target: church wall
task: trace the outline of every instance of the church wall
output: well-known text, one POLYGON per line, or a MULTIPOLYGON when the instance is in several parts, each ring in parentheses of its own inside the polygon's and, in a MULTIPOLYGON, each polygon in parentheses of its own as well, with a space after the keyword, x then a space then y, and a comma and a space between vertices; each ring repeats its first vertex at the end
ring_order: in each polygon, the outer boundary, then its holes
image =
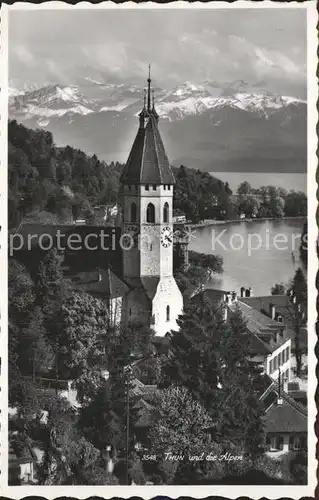
POLYGON ((110 300, 110 318, 113 326, 118 325, 121 323, 122 314, 123 306, 123 301, 122 297, 115 297, 110 300))
POLYGON ((149 325, 151 314, 151 306, 150 301, 144 291, 140 289, 133 289, 127 293, 125 304, 125 309, 126 315, 122 317, 125 324, 129 321, 138 321, 149 325))
POLYGON ((183 311, 183 297, 174 278, 172 277, 162 278, 159 283, 157 289, 152 305, 152 311, 154 318, 154 329, 157 336, 165 336, 165 334, 171 330, 178 330, 178 326, 176 320, 183 311), (170 320, 167 322, 167 306, 169 306, 169 312, 170 320))

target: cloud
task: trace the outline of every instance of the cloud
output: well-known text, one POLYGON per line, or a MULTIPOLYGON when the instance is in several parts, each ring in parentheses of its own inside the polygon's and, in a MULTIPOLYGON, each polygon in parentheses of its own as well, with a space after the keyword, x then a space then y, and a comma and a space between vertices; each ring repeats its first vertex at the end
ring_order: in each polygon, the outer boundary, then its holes
POLYGON ((198 82, 204 79, 226 81, 242 79, 252 83, 259 79, 264 79, 270 87, 281 93, 306 95, 306 12, 301 9, 207 9, 164 9, 159 10, 137 9, 38 11, 10 11, 9 43, 10 78, 35 81, 61 79, 72 83, 82 76, 81 72, 103 73, 103 78, 116 78, 142 84, 147 72, 147 65, 151 60, 153 77, 157 85, 168 87, 181 84, 186 80, 198 82))

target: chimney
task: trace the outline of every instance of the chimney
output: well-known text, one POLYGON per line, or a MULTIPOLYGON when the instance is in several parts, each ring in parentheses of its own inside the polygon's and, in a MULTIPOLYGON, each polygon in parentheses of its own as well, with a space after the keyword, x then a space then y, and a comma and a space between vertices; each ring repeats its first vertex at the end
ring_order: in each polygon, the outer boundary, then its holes
POLYGON ((269 306, 269 316, 272 317, 270 318, 274 320, 275 318, 275 314, 276 312, 274 304, 270 303, 269 306))
POLYGON ((250 286, 249 288, 245 290, 245 296, 248 298, 252 296, 252 289, 250 286))
POLYGON ((232 293, 232 302, 236 302, 237 300, 237 294, 234 290, 232 293))
POLYGON ((240 294, 241 298, 244 298, 245 296, 245 287, 241 287, 240 290, 240 294))

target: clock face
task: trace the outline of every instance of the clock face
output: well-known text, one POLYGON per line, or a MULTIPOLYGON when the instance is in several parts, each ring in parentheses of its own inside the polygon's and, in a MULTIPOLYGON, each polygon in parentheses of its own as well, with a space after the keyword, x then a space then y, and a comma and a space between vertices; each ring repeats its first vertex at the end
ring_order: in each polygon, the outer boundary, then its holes
POLYGON ((173 240, 173 236, 172 229, 168 226, 166 227, 164 227, 161 232, 161 243, 164 248, 166 248, 172 244, 173 240))

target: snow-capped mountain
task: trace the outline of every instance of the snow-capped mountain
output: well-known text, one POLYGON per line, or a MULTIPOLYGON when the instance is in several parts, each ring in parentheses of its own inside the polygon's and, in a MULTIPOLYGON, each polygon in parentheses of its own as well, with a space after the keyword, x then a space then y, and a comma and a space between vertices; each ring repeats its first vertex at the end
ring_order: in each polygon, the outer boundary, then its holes
MULTIPOLYGON (((188 163, 198 168, 211 169, 216 159, 225 168, 235 168, 242 163, 250 170, 249 164, 260 166, 276 160, 278 165, 284 165, 284 158, 289 158, 289 168, 297 162, 299 166, 306 161, 306 103, 297 97, 277 95, 268 90, 264 81, 251 85, 239 80, 225 83, 207 81, 200 84, 187 82, 173 89, 154 88, 156 109, 161 118, 160 125, 172 161, 188 163)), ((32 128, 41 127, 51 131, 58 145, 69 144, 91 153, 98 154, 106 159, 125 160, 131 143, 136 132, 137 116, 143 105, 143 88, 133 85, 110 83, 87 77, 76 85, 49 85, 20 93, 13 86, 10 91, 9 116, 32 128)))

